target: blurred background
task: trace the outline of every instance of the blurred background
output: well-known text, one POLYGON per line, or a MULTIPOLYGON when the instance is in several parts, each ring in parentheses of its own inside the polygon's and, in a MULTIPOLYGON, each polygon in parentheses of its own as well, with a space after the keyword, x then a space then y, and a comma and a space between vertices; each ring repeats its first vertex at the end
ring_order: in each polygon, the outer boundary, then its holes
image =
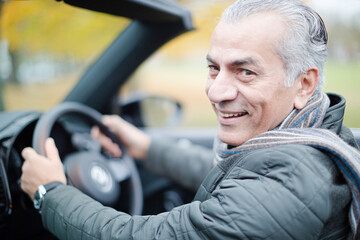
MULTIPOLYGON (((74 85, 84 71, 129 23, 127 19, 75 8, 54 0, 0 0, 0 109, 15 110, 26 108, 45 111, 61 101, 74 85)), ((191 9, 196 29, 175 39, 164 46, 141 66, 123 91, 144 91, 173 98, 183 104, 184 113, 183 126, 201 126, 208 127, 216 125, 216 120, 204 91, 204 87, 207 76, 207 67, 205 57, 208 50, 211 33, 223 10, 234 1, 227 0, 179 0, 182 4, 191 9)), ((360 128, 360 0, 307 0, 306 2, 318 11, 326 23, 329 34, 329 58, 325 71, 326 78, 325 91, 339 93, 346 97, 347 103, 345 122, 349 127, 360 128)))

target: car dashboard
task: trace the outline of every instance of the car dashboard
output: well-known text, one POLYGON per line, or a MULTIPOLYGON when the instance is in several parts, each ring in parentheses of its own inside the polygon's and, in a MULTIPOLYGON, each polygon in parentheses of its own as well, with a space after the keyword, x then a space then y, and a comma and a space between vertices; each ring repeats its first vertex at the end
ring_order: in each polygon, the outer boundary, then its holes
MULTIPOLYGON (((16 112, 4 112, 0 114, 3 120, 0 125, 0 152, 1 156, 0 165, 0 233, 1 239, 23 239, 23 232, 30 236, 44 235, 50 238, 52 237, 43 229, 41 223, 40 215, 33 207, 32 202, 28 196, 22 191, 20 187, 22 170, 21 169, 24 160, 21 156, 21 151, 26 147, 31 147, 34 129, 41 113, 34 111, 20 111, 16 112), (31 221, 31 226, 28 225, 31 221)), ((62 156, 74 150, 69 143, 71 136, 61 124, 57 123, 50 134, 59 145, 59 154, 62 156)))

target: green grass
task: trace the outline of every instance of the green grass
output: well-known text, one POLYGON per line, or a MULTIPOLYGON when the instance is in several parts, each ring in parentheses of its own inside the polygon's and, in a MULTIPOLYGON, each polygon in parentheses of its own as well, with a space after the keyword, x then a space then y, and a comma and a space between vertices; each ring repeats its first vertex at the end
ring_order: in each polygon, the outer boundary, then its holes
POLYGON ((346 98, 347 102, 346 106, 344 123, 349 127, 356 128, 360 128, 360 61, 346 63, 333 61, 329 61, 326 66, 325 69, 326 82, 324 86, 324 91, 329 92, 334 92, 342 95, 346 98))
MULTIPOLYGON (((154 62, 144 65, 140 71, 135 75, 133 80, 137 80, 134 85, 135 89, 140 88, 154 94, 167 96, 181 102, 184 108, 184 117, 183 126, 202 127, 216 126, 216 118, 205 93, 204 88, 207 74, 207 70, 198 60, 184 65, 177 62, 173 64, 167 62, 167 64, 154 62)), ((74 76, 69 76, 49 83, 28 85, 6 85, 3 92, 4 98, 4 103, 7 110, 15 110, 27 108, 42 110, 46 110, 53 106, 61 100, 73 86, 78 75, 74 76)), ((329 61, 326 66, 325 71, 325 75, 327 80, 324 86, 324 91, 339 93, 345 97, 347 101, 344 123, 349 127, 356 128, 360 128, 360 62, 346 63, 341 63, 333 61, 329 61)))

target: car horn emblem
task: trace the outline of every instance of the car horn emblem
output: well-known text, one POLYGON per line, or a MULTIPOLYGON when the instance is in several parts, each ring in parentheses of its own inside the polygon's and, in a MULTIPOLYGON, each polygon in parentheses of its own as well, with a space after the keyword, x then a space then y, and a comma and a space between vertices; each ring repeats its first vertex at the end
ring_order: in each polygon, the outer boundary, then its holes
POLYGON ((111 190, 112 186, 112 181, 111 176, 107 169, 104 168, 98 164, 95 163, 90 169, 90 174, 91 178, 98 187, 99 187, 102 192, 107 192, 111 190))

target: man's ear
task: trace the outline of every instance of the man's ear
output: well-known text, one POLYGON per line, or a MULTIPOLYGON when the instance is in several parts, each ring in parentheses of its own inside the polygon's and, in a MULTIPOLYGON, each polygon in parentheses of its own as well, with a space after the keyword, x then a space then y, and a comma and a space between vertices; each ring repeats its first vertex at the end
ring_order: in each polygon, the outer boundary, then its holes
POLYGON ((306 104, 313 94, 318 84, 319 80, 319 72, 317 68, 313 67, 314 68, 310 68, 307 72, 302 73, 298 78, 295 83, 297 86, 297 93, 294 102, 294 107, 297 109, 302 109, 306 104))

